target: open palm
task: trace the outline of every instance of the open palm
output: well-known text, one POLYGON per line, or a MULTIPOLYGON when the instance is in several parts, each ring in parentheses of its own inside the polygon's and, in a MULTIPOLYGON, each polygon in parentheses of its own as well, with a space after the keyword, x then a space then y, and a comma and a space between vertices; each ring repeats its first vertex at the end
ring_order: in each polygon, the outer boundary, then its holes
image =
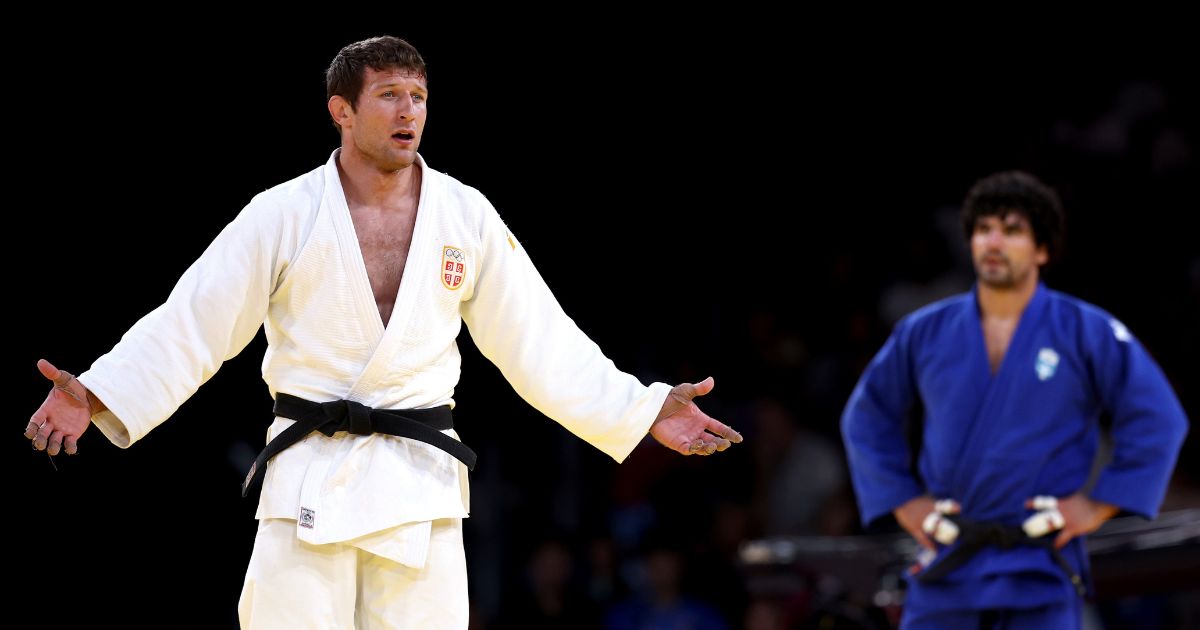
POLYGON ((740 443, 743 437, 730 427, 708 416, 695 404, 694 399, 710 392, 714 386, 714 379, 710 377, 697 384, 685 383, 676 386, 672 389, 649 432, 660 443, 670 449, 685 455, 707 455, 727 449, 733 443, 740 443))
POLYGON ((25 437, 32 440, 33 447, 38 450, 46 450, 51 455, 59 454, 60 449, 71 455, 77 452, 77 440, 90 424, 91 410, 88 401, 88 390, 70 373, 60 370, 44 358, 37 362, 38 370, 54 384, 44 401, 32 416, 26 428, 25 437))

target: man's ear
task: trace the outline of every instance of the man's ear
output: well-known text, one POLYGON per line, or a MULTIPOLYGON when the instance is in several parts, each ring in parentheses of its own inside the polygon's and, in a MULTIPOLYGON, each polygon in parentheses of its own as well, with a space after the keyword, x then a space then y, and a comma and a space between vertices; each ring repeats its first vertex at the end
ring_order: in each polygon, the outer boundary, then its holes
POLYGON ((354 115, 354 110, 350 103, 343 97, 339 95, 334 95, 328 100, 327 105, 328 110, 334 122, 341 127, 347 127, 348 123, 352 123, 354 115))

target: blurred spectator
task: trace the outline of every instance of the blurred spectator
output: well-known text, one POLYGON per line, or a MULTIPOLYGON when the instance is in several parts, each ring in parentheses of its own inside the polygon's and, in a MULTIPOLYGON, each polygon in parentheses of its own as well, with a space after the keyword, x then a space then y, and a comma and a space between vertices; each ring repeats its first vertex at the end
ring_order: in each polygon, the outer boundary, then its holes
POLYGON ((728 627, 717 610, 710 604, 691 597, 683 592, 684 559, 675 545, 664 540, 650 542, 646 555, 640 559, 641 568, 637 582, 634 586, 634 595, 614 607, 607 615, 604 627, 608 630, 723 630, 728 627))
POLYGON ((497 628, 518 628, 534 630, 564 628, 575 630, 586 630, 599 627, 599 615, 575 578, 575 564, 569 546, 563 541, 553 537, 539 543, 528 559, 525 581, 518 592, 512 593, 495 624, 497 628))
POLYGON ((853 520, 840 519, 828 510, 845 512, 837 504, 845 495, 848 485, 844 458, 838 445, 821 435, 801 427, 793 414, 779 403, 769 399, 760 399, 755 405, 755 438, 750 445, 755 458, 755 504, 763 525, 764 535, 834 535, 848 533, 853 520))

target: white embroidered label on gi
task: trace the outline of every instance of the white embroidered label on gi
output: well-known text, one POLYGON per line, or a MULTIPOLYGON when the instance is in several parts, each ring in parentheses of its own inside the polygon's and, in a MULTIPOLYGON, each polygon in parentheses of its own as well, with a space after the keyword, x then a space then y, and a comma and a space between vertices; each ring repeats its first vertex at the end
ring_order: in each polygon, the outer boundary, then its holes
POLYGON ((1040 380, 1045 381, 1052 377, 1055 373, 1060 359, 1059 355, 1051 348, 1042 348, 1038 353, 1035 365, 1035 370, 1040 380))
POLYGON ((299 526, 310 529, 313 529, 315 525, 315 511, 310 509, 301 507, 301 511, 299 521, 299 526))
POLYGON ((465 276, 465 270, 466 256, 464 251, 456 247, 450 246, 444 246, 440 272, 442 284, 448 289, 455 290, 461 287, 465 276))
POLYGON ((1109 323, 1113 330, 1116 339, 1121 342, 1130 342, 1132 339, 1132 335, 1124 325, 1119 321, 1115 319, 1111 319, 1109 323))

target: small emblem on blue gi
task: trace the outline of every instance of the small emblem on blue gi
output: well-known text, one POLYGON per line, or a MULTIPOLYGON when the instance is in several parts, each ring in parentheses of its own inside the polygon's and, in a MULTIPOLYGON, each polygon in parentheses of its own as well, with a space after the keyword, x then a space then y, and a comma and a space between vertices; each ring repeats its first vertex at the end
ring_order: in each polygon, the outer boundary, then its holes
POLYGON ((302 507, 299 522, 299 526, 311 529, 315 527, 315 514, 314 510, 302 507))
POLYGON ((1038 353, 1035 365, 1035 370, 1040 381, 1046 381, 1054 375, 1060 359, 1059 355, 1052 348, 1042 348, 1038 353))
POLYGON ((1116 339, 1121 342, 1128 342, 1132 340, 1132 335, 1122 322, 1112 318, 1109 323, 1113 330, 1116 339))

